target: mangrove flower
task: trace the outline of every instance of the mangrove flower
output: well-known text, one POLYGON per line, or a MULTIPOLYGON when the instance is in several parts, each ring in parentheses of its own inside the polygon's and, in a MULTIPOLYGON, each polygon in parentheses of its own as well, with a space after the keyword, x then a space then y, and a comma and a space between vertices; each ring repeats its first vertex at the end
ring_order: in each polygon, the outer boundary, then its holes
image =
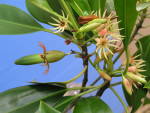
POLYGON ((107 57, 107 53, 111 53, 113 55, 114 54, 112 49, 115 48, 117 48, 117 45, 116 44, 119 40, 113 38, 113 37, 106 35, 105 36, 97 38, 95 38, 97 49, 96 47, 96 52, 97 52, 100 58, 102 58, 103 55, 105 57, 103 58, 109 59, 107 57))
POLYGON ((52 19, 57 23, 50 23, 49 21, 50 26, 51 25, 56 27, 51 29, 56 30, 55 33, 61 32, 65 32, 63 31, 69 28, 68 27, 69 19, 68 21, 69 16, 67 14, 67 18, 64 13, 65 12, 62 12, 63 18, 59 17, 58 19, 52 17, 52 19))
POLYGON ((131 60, 130 58, 130 63, 132 63, 128 68, 128 73, 127 71, 126 76, 123 76, 123 83, 125 87, 125 88, 129 94, 132 94, 132 90, 133 90, 131 86, 135 86, 137 89, 138 85, 143 84, 144 84, 148 81, 145 80, 145 76, 140 73, 145 71, 146 70, 142 69, 145 65, 144 62, 145 61, 141 59, 135 60, 137 59, 133 59, 133 56, 131 60))

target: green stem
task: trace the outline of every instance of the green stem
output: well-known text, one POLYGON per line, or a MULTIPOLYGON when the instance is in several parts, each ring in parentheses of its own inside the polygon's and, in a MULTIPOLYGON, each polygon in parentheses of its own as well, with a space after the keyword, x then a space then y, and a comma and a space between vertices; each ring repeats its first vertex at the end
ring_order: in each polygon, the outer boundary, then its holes
POLYGON ((67 84, 72 82, 76 80, 83 75, 86 70, 87 70, 87 66, 85 66, 85 68, 81 71, 83 72, 81 72, 76 76, 70 80, 63 82, 61 82, 67 84))
POLYGON ((113 64, 115 64, 121 56, 123 54, 124 50, 124 48, 115 59, 114 58, 113 64))
POLYGON ((125 51, 126 51, 126 67, 123 73, 123 75, 127 75, 126 74, 128 70, 129 64, 129 52, 127 47, 125 51))
POLYGON ((116 70, 112 72, 111 71, 111 75, 118 74, 118 73, 122 73, 122 71, 120 70, 116 70))
POLYGON ((98 89, 102 88, 104 86, 109 82, 107 81, 104 82, 104 83, 89 90, 76 95, 75 98, 76 96, 76 98, 87 94, 97 90, 98 89))
POLYGON ((100 76, 96 78, 90 85, 90 86, 94 86, 101 78, 100 76))
POLYGON ((128 109, 126 105, 122 99, 115 90, 111 87, 110 88, 111 90, 118 99, 123 106, 126 112, 126 113, 130 113, 128 111, 128 109))
MULTIPOLYGON (((97 90, 101 88, 107 84, 108 82, 107 81, 102 84, 91 89, 87 91, 85 91, 70 98, 62 103, 57 105, 57 106, 54 107, 57 108, 73 100, 78 98, 79 97, 87 94, 97 90)), ((67 89, 66 88, 66 90, 67 90, 67 89)), ((70 88, 70 90, 71 90, 71 89, 70 88)))
POLYGON ((113 65, 112 56, 111 54, 108 58, 110 59, 106 60, 107 64, 107 70, 108 72, 112 72, 113 68, 113 65))
POLYGON ((87 89, 92 89, 98 87, 96 86, 88 86, 86 87, 79 87, 67 88, 67 91, 74 90, 87 89))
POLYGON ((98 71, 96 72, 101 72, 102 70, 96 65, 94 65, 94 64, 90 58, 89 57, 89 61, 92 66, 98 71))
POLYGON ((110 87, 112 87, 122 84, 121 80, 120 82, 115 82, 117 83, 110 84, 110 87))
POLYGON ((48 29, 40 29, 43 31, 48 32, 61 37, 65 39, 68 39, 70 37, 67 37, 61 34, 53 32, 52 30, 48 29))

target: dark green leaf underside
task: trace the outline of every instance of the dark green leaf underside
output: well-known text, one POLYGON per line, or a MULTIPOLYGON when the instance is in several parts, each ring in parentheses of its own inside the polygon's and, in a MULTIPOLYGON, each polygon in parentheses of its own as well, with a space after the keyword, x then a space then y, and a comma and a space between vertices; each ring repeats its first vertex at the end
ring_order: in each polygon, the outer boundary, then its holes
POLYGON ((41 100, 43 100, 47 102, 48 104, 54 106, 58 99, 62 98, 62 95, 65 93, 64 88, 65 87, 61 87, 53 85, 49 85, 45 84, 45 85, 38 84, 38 85, 25 86, 12 89, 7 91, 0 94, 0 113, 33 113, 36 111, 37 111, 40 101, 41 100))
POLYGON ((121 33, 121 35, 125 36, 124 40, 123 41, 125 46, 127 47, 128 43, 129 44, 131 36, 132 31, 137 18, 138 12, 137 14, 136 8, 136 4, 137 0, 114 0, 114 4, 115 6, 116 12, 119 18, 118 20, 120 21, 119 25, 120 29, 122 29, 120 33, 121 33))

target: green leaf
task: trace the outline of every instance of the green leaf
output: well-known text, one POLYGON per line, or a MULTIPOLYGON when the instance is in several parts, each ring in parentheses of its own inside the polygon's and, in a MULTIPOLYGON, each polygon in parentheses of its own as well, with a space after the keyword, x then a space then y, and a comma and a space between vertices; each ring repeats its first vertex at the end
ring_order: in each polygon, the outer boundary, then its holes
POLYGON ((126 100, 129 106, 132 107, 132 112, 130 113, 135 113, 136 110, 140 107, 142 103, 141 99, 145 97, 147 93, 147 91, 145 88, 144 90, 142 86, 141 88, 136 89, 135 87, 132 94, 133 95, 129 95, 123 87, 123 89, 126 100))
POLYGON ((69 3, 76 13, 80 16, 84 16, 84 14, 89 14, 91 12, 91 8, 89 4, 88 0, 69 0, 69 3))
POLYGON ((79 100, 74 109, 73 113, 112 113, 111 109, 109 108, 107 104, 105 104, 102 100, 97 97, 90 97, 88 98, 83 98, 80 100, 79 100))
POLYGON ((22 11, 19 9, 15 7, 7 5, 1 4, 0 7, 0 33, 1 35, 18 34, 22 34, 29 33, 33 32, 40 31, 44 28, 39 24, 31 17, 23 11, 22 11))
POLYGON ((92 11, 98 11, 96 12, 100 11, 102 16, 102 14, 103 14, 105 6, 106 0, 88 0, 91 7, 92 11))
POLYGON ((39 112, 42 113, 62 113, 58 111, 52 107, 45 103, 41 101, 40 103, 39 112))
POLYGON ((54 14, 54 12, 50 6, 49 5, 48 1, 46 0, 26 0, 26 5, 29 11, 35 18, 41 22, 48 24, 48 22, 55 22, 50 18, 55 16, 54 15, 53 12, 54 14))
POLYGON ((63 112, 68 105, 71 104, 74 99, 74 96, 66 96, 62 98, 53 106, 53 107, 58 110, 62 112, 63 112))
POLYGON ((140 89, 135 89, 135 92, 134 90, 133 94, 131 98, 132 102, 132 112, 130 113, 135 113, 135 112, 141 105, 142 104, 141 99, 145 97, 147 93, 147 90, 142 88, 138 88, 140 89))
POLYGON ((34 113, 36 111, 37 111, 40 101, 41 100, 45 101, 50 105, 52 106, 55 105, 58 99, 62 98, 62 97, 65 92, 65 88, 61 86, 56 86, 52 84, 37 84, 35 85, 25 86, 12 89, 9 90, 5 92, 1 93, 0 94, 0 113, 34 113))
POLYGON ((49 4, 50 7, 56 12, 60 14, 62 14, 62 10, 63 10, 59 1, 61 0, 47 0, 49 4))
POLYGON ((136 8, 136 4, 137 0, 114 0, 114 4, 115 6, 116 12, 119 18, 118 20, 120 21, 119 26, 120 30, 122 28, 124 28, 120 31, 121 35, 125 36, 123 41, 125 46, 126 47, 127 47, 130 41, 132 31, 136 21, 138 13, 137 14, 136 8))
POLYGON ((137 11, 141 11, 149 7, 150 7, 150 2, 144 2, 146 3, 141 3, 137 4, 137 8, 136 6, 137 11))
POLYGON ((144 87, 145 88, 150 89, 150 81, 146 83, 144 87))
POLYGON ((137 44, 136 44, 138 48, 139 51, 138 51, 141 56, 140 56, 145 62, 146 66, 144 68, 146 71, 142 73, 142 74, 146 76, 147 81, 149 81, 150 79, 150 60, 149 56, 150 52, 150 35, 148 36, 146 36, 138 40, 137 44))
POLYGON ((32 81, 28 83, 30 83, 40 85, 52 85, 60 87, 66 87, 66 84, 62 82, 40 82, 36 81, 32 81))
MULTIPOLYGON (((61 112, 63 112, 68 105, 71 104, 74 99, 74 96, 65 96, 63 97, 58 99, 54 106, 53 107, 61 112)), ((44 85, 50 85, 48 84, 54 85, 60 87, 64 87, 67 85, 62 82, 49 82, 45 83, 43 82, 31 81, 33 82, 28 82, 30 83, 44 85)))

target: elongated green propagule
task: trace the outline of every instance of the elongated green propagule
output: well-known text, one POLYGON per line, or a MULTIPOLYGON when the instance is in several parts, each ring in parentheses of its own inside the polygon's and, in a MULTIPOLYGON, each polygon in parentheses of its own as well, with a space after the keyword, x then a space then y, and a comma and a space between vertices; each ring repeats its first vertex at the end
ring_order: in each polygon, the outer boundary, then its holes
POLYGON ((95 19, 89 22, 85 25, 80 28, 78 32, 88 32, 93 30, 100 26, 102 24, 106 23, 107 20, 105 19, 95 19))
MULTIPOLYGON (((44 59, 40 56, 44 54, 33 54, 35 55, 30 55, 22 57, 14 62, 16 63, 14 64, 21 65, 31 65, 35 64, 44 63, 44 59)), ((63 52, 55 50, 51 51, 47 51, 46 54, 47 52, 46 56, 46 60, 49 62, 47 63, 50 63, 56 62, 62 59, 66 54, 63 52)))

